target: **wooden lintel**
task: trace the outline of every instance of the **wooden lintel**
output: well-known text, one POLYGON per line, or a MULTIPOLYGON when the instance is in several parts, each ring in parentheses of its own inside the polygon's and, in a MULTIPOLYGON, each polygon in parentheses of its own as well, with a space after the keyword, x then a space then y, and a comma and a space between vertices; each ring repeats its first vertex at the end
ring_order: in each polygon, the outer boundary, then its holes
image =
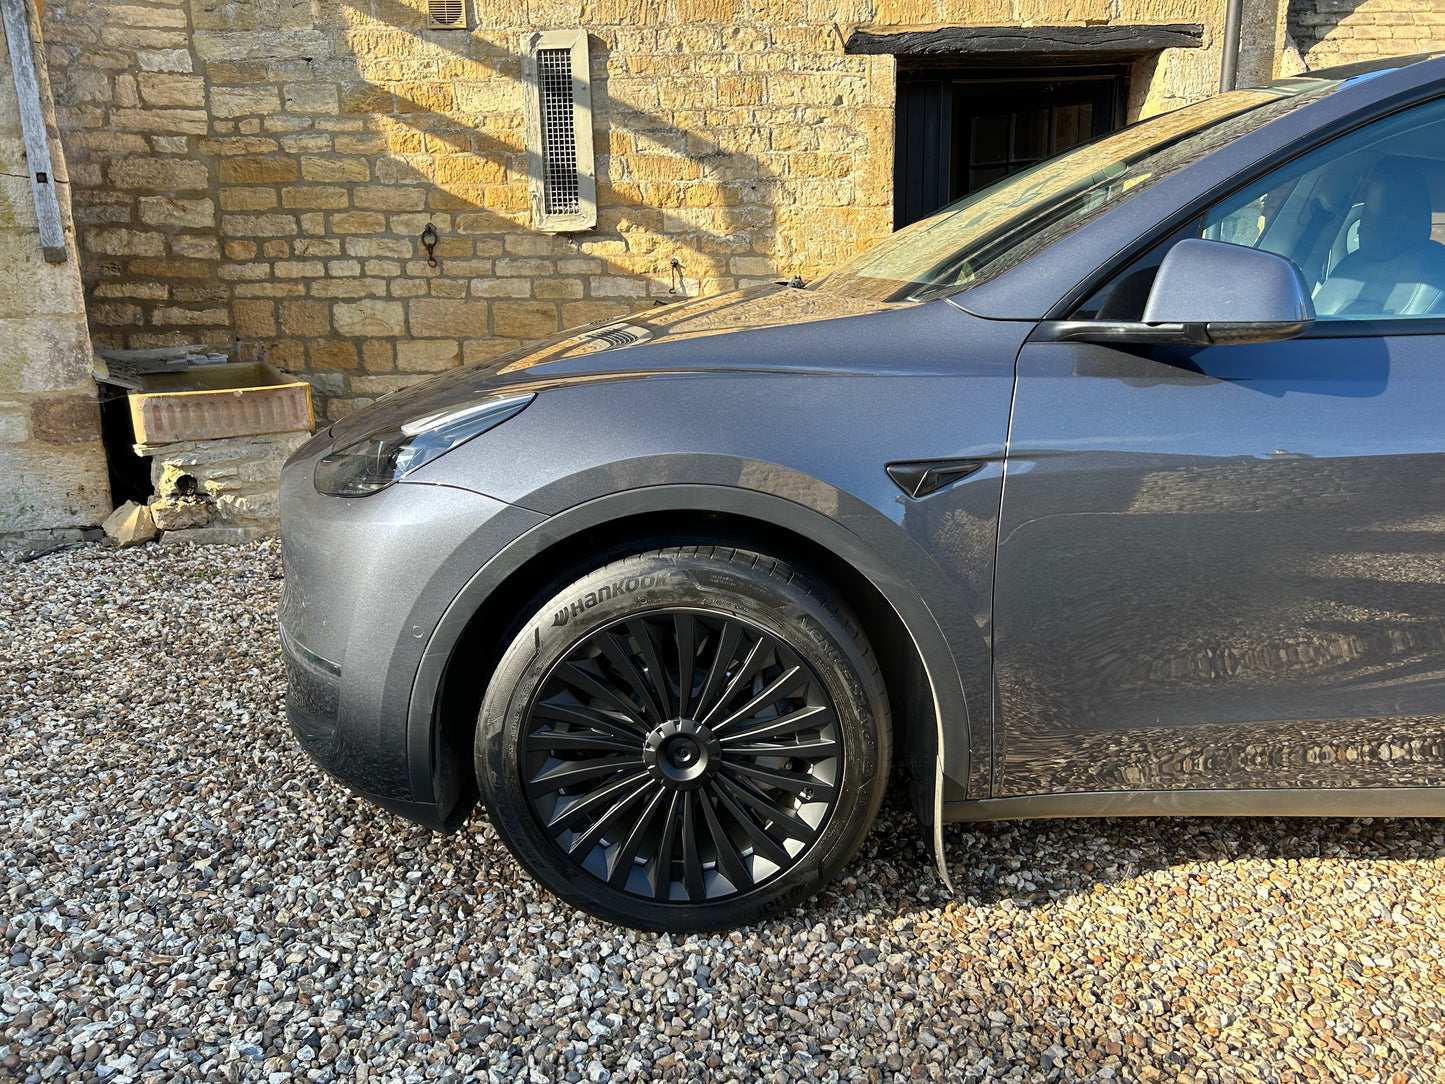
POLYGON ((39 229, 42 252, 47 261, 57 263, 66 261, 66 250, 47 130, 34 57, 35 51, 31 36, 31 23, 26 0, 0 0, 0 9, 18 103, 27 165, 39 229))
POLYGON ((1038 54, 1042 55, 1107 53, 1117 55, 1141 55, 1171 48, 1200 48, 1203 44, 1203 24, 1173 24, 1165 25, 1122 25, 1003 27, 950 27, 890 32, 854 31, 845 44, 845 54, 937 55, 944 54, 1038 54))

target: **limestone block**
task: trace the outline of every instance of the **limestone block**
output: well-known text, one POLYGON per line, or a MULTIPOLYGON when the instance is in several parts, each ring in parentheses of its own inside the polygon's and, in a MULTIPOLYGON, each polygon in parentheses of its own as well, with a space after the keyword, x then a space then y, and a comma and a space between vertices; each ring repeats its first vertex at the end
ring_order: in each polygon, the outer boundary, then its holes
POLYGON ((214 544, 237 545, 252 541, 273 532, 261 527, 205 526, 177 531, 169 531, 160 536, 160 545, 209 545, 214 544))
POLYGON ((331 327, 329 305, 323 301, 306 300, 304 301, 283 301, 280 305, 280 325, 283 333, 304 337, 319 337, 329 334, 331 327))
POLYGON ((353 303, 338 303, 331 314, 337 332, 343 336, 372 337, 398 336, 405 333, 405 311, 401 302, 368 299, 353 303))
POLYGON ((494 333, 500 337, 531 339, 553 334, 559 330, 559 317, 557 305, 547 302, 509 301, 493 302, 494 333))
POLYGON ((165 240, 163 234, 125 229, 89 230, 85 235, 85 246, 88 251, 101 255, 140 256, 164 256, 166 251, 165 240))
POLYGON ((430 299, 415 299, 408 303, 411 333, 415 336, 429 338, 442 338, 483 337, 487 330, 487 303, 483 301, 430 299))
POLYGON ((216 171, 219 181, 228 184, 261 184, 294 183, 298 176, 297 160, 292 157, 255 155, 224 159, 217 163, 216 171))
POLYGON ((264 301, 238 301, 233 305, 236 335, 252 338, 262 338, 274 336, 277 332, 274 302, 264 301))
POLYGON ((103 521, 102 529, 121 549, 143 544, 155 538, 158 532, 150 508, 133 501, 127 501, 103 521))
POLYGON ((137 66, 143 71, 160 72, 188 73, 194 70, 192 57, 188 49, 172 48, 170 49, 138 49, 135 54, 137 66))
POLYGON ((205 260, 218 260, 220 256, 219 240, 214 237, 195 234, 184 234, 171 237, 168 242, 172 255, 186 259, 205 260))
POLYGON ((206 526, 211 521, 211 513, 209 503, 204 497, 163 497, 153 500, 149 507, 156 528, 163 531, 177 531, 206 526))
POLYGON ((455 367, 460 361, 460 347, 455 340, 411 340, 397 343, 396 367, 407 372, 439 372, 455 367))
POLYGON ((386 217, 378 212, 353 211, 330 215, 331 231, 340 234, 371 234, 383 232, 386 228, 386 217))
POLYGON ((5 447, 2 454, 6 467, 3 486, 0 490, 0 533, 71 526, 95 526, 112 511, 104 449, 98 441, 85 444, 5 447))
POLYGON ((333 115, 340 112, 338 88, 332 83, 289 83, 283 87, 283 108, 290 112, 311 113, 333 115))
POLYGON ((100 415, 98 403, 93 394, 68 394, 38 398, 31 403, 29 428, 33 439, 51 445, 81 444, 100 440, 100 415))
POLYGON ((215 226, 215 205, 211 199, 180 199, 163 196, 144 196, 139 201, 140 218, 144 224, 176 229, 183 228, 205 228, 215 226))
POLYGON ((243 215, 222 214, 221 219, 221 227, 224 234, 229 237, 234 236, 263 238, 270 237, 286 237, 295 236, 298 232, 297 220, 290 215, 278 214, 243 215))
POLYGON ((216 502, 217 524, 227 526, 263 526, 275 529, 279 524, 279 491, 243 494, 227 493, 220 496, 216 502))
POLYGON ((357 365, 357 355, 355 346, 350 343, 334 342, 309 343, 307 350, 308 361, 313 368, 336 370, 354 369, 357 365))
POLYGON ((331 157, 311 156, 304 156, 300 159, 302 175, 307 181, 332 183, 339 182, 364 182, 371 179, 370 166, 366 159, 352 156, 331 157))
MULTIPOLYGON (((0 231, 0 319, 80 312, 82 307, 79 283, 72 266, 49 264, 44 259, 33 233, 0 231)), ((23 198, 23 207, 32 207, 28 182, 22 179, 0 176, 0 225, 3 225, 7 197, 23 198)))
POLYGON ((165 72, 141 72, 135 77, 141 102, 150 107, 192 107, 205 100, 205 83, 202 77, 187 73, 165 72))
POLYGON ((0 319, 0 392, 45 392, 74 386, 89 378, 92 362, 89 332, 83 313, 78 306, 76 312, 68 315, 52 314, 0 319))

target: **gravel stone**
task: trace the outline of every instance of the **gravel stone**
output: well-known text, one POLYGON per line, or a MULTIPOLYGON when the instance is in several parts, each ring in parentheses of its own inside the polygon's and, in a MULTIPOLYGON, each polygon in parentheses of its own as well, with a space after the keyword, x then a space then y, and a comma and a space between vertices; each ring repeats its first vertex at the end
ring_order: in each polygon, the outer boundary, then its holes
POLYGON ((1445 1047, 1445 832, 1440 821, 1305 819, 1043 821, 956 826, 946 836, 958 897, 943 894, 914 819, 895 790, 863 852, 839 882, 805 909, 723 935, 677 938, 623 930, 576 913, 538 889, 513 862, 480 812, 455 836, 430 834, 352 797, 305 758, 287 729, 274 616, 281 574, 277 542, 232 547, 114 549, 92 543, 25 564, 0 559, 0 712, 5 738, 0 795, 0 1080, 141 1082, 238 1081, 954 1081, 1407 1082, 1439 1080, 1445 1047))

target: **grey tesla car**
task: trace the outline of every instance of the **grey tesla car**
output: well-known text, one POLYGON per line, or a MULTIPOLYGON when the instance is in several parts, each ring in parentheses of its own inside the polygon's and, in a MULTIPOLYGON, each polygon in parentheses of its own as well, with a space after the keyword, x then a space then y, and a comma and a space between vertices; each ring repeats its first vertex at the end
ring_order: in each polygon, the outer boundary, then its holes
POLYGON ((633 926, 682 932, 752 922, 819 891, 856 852, 895 773, 925 824, 1021 817, 1151 814, 1445 815, 1445 59, 1416 58, 1324 72, 1215 98, 1127 128, 965 197, 822 278, 663 307, 581 329, 396 393, 318 434, 286 465, 282 486, 285 587, 281 616, 292 725, 325 769, 379 805, 437 829, 458 825, 478 799, 517 858, 552 892, 590 913, 633 926))

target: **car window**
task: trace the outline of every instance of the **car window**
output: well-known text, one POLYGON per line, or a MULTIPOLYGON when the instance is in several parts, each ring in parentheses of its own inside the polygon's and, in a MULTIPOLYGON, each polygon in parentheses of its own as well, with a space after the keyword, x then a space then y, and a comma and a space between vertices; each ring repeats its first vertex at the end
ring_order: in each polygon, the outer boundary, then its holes
POLYGON ((1300 267, 1311 290, 1318 318, 1325 321, 1436 317, 1445 315, 1445 114, 1445 101, 1435 101, 1397 113, 1340 137, 1261 178, 1205 213, 1203 237, 1251 246, 1289 257, 1300 267))
POLYGON ((1233 140, 1336 90, 1344 81, 1336 79, 1282 80, 1268 87, 1227 93, 1129 126, 996 182, 901 230, 814 283, 810 289, 884 301, 926 301, 984 283, 1023 262, 1118 205, 1233 140))
POLYGON ((1261 177, 1147 250, 1077 307, 1074 319, 1140 320, 1153 275, 1170 247, 1184 237, 1201 237, 1264 249, 1293 259, 1310 287, 1318 318, 1323 321, 1370 320, 1445 316, 1445 101, 1434 101, 1391 115, 1332 140, 1261 177))

